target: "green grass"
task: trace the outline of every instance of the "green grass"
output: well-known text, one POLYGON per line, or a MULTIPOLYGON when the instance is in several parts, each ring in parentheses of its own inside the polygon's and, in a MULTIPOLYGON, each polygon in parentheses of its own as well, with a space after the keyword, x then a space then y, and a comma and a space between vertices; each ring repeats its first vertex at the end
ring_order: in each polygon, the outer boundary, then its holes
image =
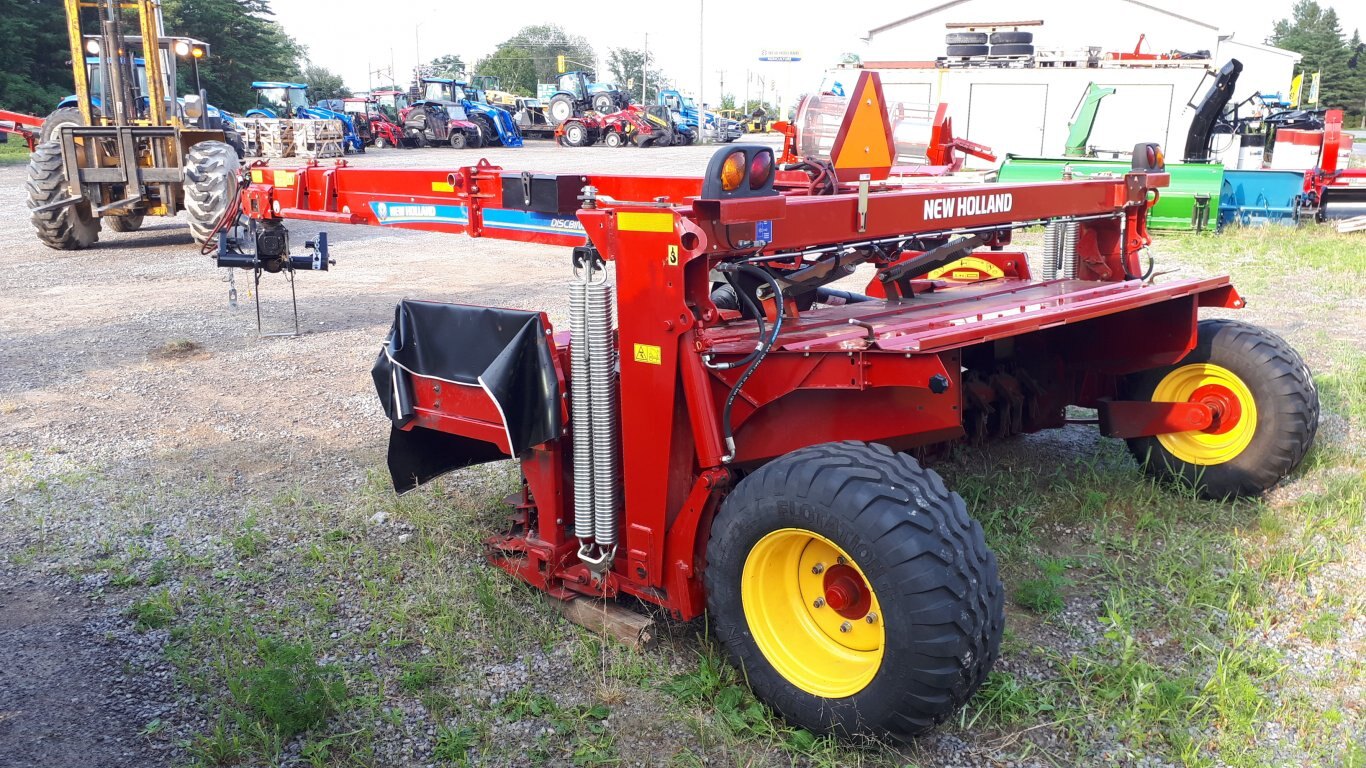
POLYGON ((10 135, 8 141, 0 144, 0 165, 23 165, 28 163, 29 154, 26 143, 18 136, 10 135))

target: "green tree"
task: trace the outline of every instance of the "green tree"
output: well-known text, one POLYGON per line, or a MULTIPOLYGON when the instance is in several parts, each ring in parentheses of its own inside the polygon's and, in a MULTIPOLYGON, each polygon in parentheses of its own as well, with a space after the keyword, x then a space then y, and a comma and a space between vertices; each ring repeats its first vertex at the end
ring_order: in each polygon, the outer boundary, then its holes
POLYGON ((646 72, 646 57, 644 51, 628 48, 615 48, 610 50, 607 62, 608 71, 619 87, 629 90, 637 98, 641 92, 642 77, 646 78, 646 92, 645 99, 647 103, 654 103, 661 86, 667 83, 668 77, 660 70, 651 66, 646 72), (628 88, 628 81, 634 81, 634 86, 628 88))
POLYGON ((63 97, 71 93, 73 88, 71 70, 68 61, 70 57, 62 4, 57 0, 0 0, 0 108, 43 115, 48 114, 63 97))
POLYGON ((426 65, 425 70, 429 76, 457 78, 465 73, 465 65, 461 56, 457 54, 447 54, 434 59, 426 65))
POLYGON ((299 59, 304 51, 272 17, 269 0, 165 0, 163 8, 166 29, 169 34, 185 35, 204 40, 211 45, 210 55, 200 64, 201 80, 212 104, 234 111, 243 111, 252 105, 254 97, 249 85, 256 80, 293 80, 300 76, 299 59))
POLYGON ((1335 9, 1321 7, 1313 0, 1297 0, 1292 9, 1290 18, 1277 21, 1269 40, 1270 44, 1302 54, 1301 70, 1306 73, 1305 83, 1306 93, 1309 86, 1309 73, 1322 72, 1319 107, 1356 106, 1349 102, 1353 93, 1360 85, 1361 69, 1353 70, 1349 65, 1351 52, 1341 30, 1335 9))
POLYGON ((338 74, 331 71, 322 66, 309 63, 303 70, 302 79, 309 87, 309 96, 314 103, 326 99, 337 99, 352 96, 351 90, 345 87, 343 78, 338 74))
POLYGON ((596 55, 587 38, 567 33, 560 25, 527 25, 511 37, 499 44, 493 53, 477 62, 475 68, 477 74, 499 77, 503 89, 524 95, 535 95, 537 83, 554 83, 558 79, 557 56, 565 56, 567 70, 582 69, 592 70, 596 55))

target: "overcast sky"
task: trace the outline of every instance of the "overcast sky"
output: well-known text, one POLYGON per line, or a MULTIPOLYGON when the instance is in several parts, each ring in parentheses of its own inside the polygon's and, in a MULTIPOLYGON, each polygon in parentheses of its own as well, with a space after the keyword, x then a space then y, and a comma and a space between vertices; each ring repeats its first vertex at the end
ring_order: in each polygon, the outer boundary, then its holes
MULTIPOLYGON (((650 56, 681 90, 696 92, 700 72, 705 78, 704 100, 715 104, 723 75, 726 90, 744 98, 746 71, 770 78, 784 95, 816 88, 824 70, 844 52, 861 53, 867 30, 935 5, 939 0, 910 2, 814 0, 676 0, 659 3, 578 3, 544 0, 513 0, 499 3, 416 0, 272 0, 276 16, 290 34, 308 47, 311 60, 341 74, 350 88, 363 91, 370 86, 369 71, 389 66, 391 50, 401 83, 406 83, 416 62, 449 53, 459 53, 469 65, 526 24, 558 23, 572 33, 586 36, 603 59, 612 47, 643 48, 648 34, 650 56), (763 63, 757 60, 762 49, 799 49, 804 60, 795 64, 763 63), (699 39, 705 39, 702 63, 699 69, 699 39)), ((1205 0, 1192 4, 1145 0, 1221 26, 1244 39, 1264 40, 1276 19, 1288 16, 1292 0, 1205 0)), ((1320 0, 1320 5, 1336 7, 1347 35, 1355 28, 1366 29, 1366 3, 1361 0, 1320 0)), ((1077 4, 1065 2, 1071 13, 1077 4)))

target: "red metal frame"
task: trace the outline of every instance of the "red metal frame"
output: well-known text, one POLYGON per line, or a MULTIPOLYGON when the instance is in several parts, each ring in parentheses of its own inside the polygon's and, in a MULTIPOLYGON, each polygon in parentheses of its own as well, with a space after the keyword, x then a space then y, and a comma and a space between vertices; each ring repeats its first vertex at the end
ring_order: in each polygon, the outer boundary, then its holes
MULTIPOLYGON (((560 245, 590 244, 615 265, 622 467, 621 544, 606 576, 597 580, 575 556, 572 445, 568 432, 519 456, 525 481, 508 530, 489 540, 492 562, 555 596, 632 594, 688 620, 704 611, 703 571, 711 518, 740 471, 805 445, 840 440, 880 441, 904 450, 961 439, 983 439, 1062 426, 1067 404, 1103 408, 1115 434, 1150 434, 1170 428, 1219 428, 1210 404, 1141 406, 1115 401, 1121 376, 1178 361, 1195 346, 1198 308, 1243 306, 1226 276, 1150 284, 1138 278, 1151 195, 1169 181, 1163 172, 1132 172, 1116 178, 1020 185, 901 187, 872 185, 869 191, 809 196, 796 187, 756 197, 702 200, 702 178, 584 175, 577 182, 596 191, 566 226, 519 230, 502 204, 502 170, 486 163, 454 170, 354 169, 343 162, 287 170, 253 166, 242 204, 249 216, 397 226, 560 245), (738 393, 732 413, 736 454, 727 457, 721 409, 742 370, 709 368, 707 361, 738 361, 759 343, 757 324, 712 302, 712 270, 725 263, 761 257, 772 272, 796 271, 816 249, 861 249, 878 275, 919 255, 916 243, 966 232, 984 234, 976 275, 916 275, 905 298, 812 308, 766 301, 769 318, 784 314, 782 333, 738 393), (1077 277, 1040 282, 1031 278, 1022 252, 1006 250, 1012 229, 1058 217, 1077 222, 1077 277), (457 208, 465 219, 441 218, 457 208)), ((506 447, 497 409, 478 392, 443 393, 419 378, 414 387, 416 418, 407 427, 447 431, 506 447)), ((553 335, 555 374, 567 392, 569 337, 553 335)))
POLYGON ((43 118, 16 112, 0 110, 0 132, 9 133, 21 136, 26 142, 30 152, 35 151, 41 132, 43 118))

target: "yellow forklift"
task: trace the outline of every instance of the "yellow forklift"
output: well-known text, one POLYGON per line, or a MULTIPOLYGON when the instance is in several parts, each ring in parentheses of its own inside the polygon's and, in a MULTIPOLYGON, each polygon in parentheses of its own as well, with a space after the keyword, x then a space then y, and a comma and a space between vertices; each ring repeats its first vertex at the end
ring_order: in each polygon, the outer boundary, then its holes
POLYGON ((58 250, 87 249, 97 241, 103 220, 116 233, 138 230, 145 216, 172 216, 186 210, 196 242, 209 240, 224 211, 237 202, 240 166, 239 155, 226 140, 221 116, 210 117, 204 91, 177 97, 177 60, 189 59, 195 67, 197 88, 197 60, 207 54, 209 46, 197 40, 164 36, 159 0, 65 0, 77 109, 58 110, 48 120, 54 124, 44 134, 50 136, 30 156, 27 187, 31 219, 42 243, 58 250))

